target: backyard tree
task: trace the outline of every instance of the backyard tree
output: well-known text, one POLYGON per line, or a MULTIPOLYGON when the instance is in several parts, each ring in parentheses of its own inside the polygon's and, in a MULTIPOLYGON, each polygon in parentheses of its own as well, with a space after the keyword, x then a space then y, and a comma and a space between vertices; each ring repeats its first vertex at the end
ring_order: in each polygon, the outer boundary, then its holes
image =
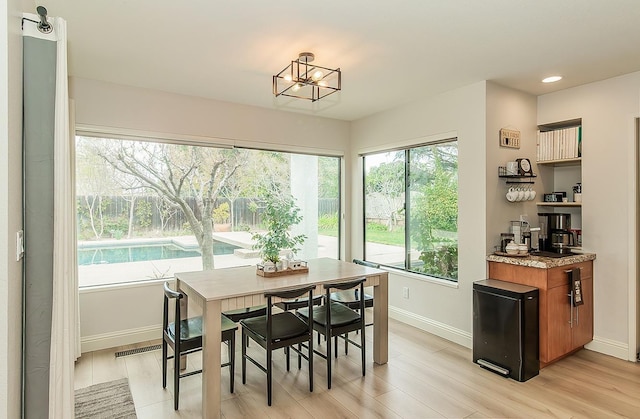
POLYGON ((213 239, 212 235, 213 227, 212 213, 221 190, 233 175, 242 163, 236 150, 231 150, 145 142, 119 141, 106 141, 102 142, 93 140, 94 151, 119 172, 137 178, 142 185, 153 190, 180 208, 184 214, 199 245, 202 255, 203 269, 214 269, 213 239), (194 203, 192 208, 190 201, 194 203))
POLYGON ((458 212, 457 181, 457 166, 450 165, 449 155, 445 153, 445 158, 436 147, 427 159, 430 163, 425 167, 421 177, 422 184, 417 188, 411 208, 411 235, 414 245, 421 253, 419 258, 423 263, 423 270, 428 273, 440 276, 457 279, 457 244, 456 239, 458 212))
POLYGON ((78 197, 82 197, 82 201, 78 201, 78 213, 84 215, 83 219, 87 220, 92 233, 95 238, 99 239, 103 236, 106 227, 107 221, 103 212, 104 208, 108 203, 108 198, 109 194, 114 193, 118 190, 117 184, 114 182, 113 169, 102 164, 100 157, 87 148, 82 146, 84 142, 78 144, 76 155, 76 162, 78 178, 84 180, 76 185, 78 197))
POLYGON ((390 162, 382 163, 374 167, 366 174, 365 181, 365 189, 367 216, 373 216, 387 220, 387 227, 389 231, 392 231, 397 223, 399 216, 402 211, 402 204, 404 200, 405 183, 404 178, 404 162, 400 159, 390 162))

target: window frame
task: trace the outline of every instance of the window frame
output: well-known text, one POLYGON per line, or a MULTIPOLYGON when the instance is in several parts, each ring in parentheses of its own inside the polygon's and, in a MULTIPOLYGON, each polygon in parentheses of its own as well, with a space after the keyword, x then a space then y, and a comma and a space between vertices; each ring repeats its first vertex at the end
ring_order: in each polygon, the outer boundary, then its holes
MULTIPOLYGON (((180 135, 104 127, 77 125, 74 134, 74 172, 75 174, 76 158, 75 142, 77 137, 90 137, 98 139, 104 139, 126 141, 134 141, 183 146, 229 149, 235 148, 253 151, 273 152, 291 155, 305 155, 320 158, 335 158, 337 167, 337 224, 336 253, 333 257, 340 261, 343 255, 344 223, 341 216, 343 208, 343 175, 344 153, 336 151, 302 146, 288 146, 284 144, 280 147, 275 144, 265 144, 216 138, 185 135, 180 135)), ((134 279, 124 282, 119 282, 100 284, 78 285, 79 291, 85 291, 93 289, 118 288, 165 281, 171 277, 157 279, 153 278, 144 278, 134 279)), ((78 239, 75 243, 76 254, 78 250, 78 239)), ((77 178, 73 182, 77 184, 77 178)))
MULTIPOLYGON (((415 275, 419 278, 426 279, 440 283, 456 286, 459 282, 459 278, 450 278, 442 277, 427 273, 414 271, 410 269, 411 237, 411 230, 407 225, 411 215, 411 206, 407 204, 410 199, 411 185, 410 181, 411 171, 411 150, 423 147, 449 143, 455 143, 459 151, 459 143, 457 133, 447 133, 437 138, 432 138, 426 141, 418 142, 413 142, 388 148, 383 148, 372 150, 368 150, 359 154, 360 164, 362 170, 361 174, 362 198, 362 250, 363 260, 379 264, 380 266, 390 270, 394 270, 401 274, 415 275), (403 267, 381 263, 377 261, 372 261, 367 259, 367 228, 366 183, 366 157, 386 153, 398 152, 401 151, 404 153, 404 189, 403 193, 404 201, 403 207, 405 215, 404 244, 404 256, 403 267)), ((459 220, 460 210, 458 205, 457 211, 459 220)), ((459 154, 456 161, 459 162, 459 154)), ((457 264, 459 265, 459 255, 457 264)))

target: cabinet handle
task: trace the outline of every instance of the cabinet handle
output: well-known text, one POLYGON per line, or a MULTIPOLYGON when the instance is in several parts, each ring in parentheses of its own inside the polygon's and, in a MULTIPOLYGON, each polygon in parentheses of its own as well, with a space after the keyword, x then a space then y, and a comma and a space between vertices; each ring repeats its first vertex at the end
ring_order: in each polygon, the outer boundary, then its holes
MULTIPOLYGON (((570 273, 574 270, 570 269, 568 270, 564 270, 565 273, 570 273)), ((582 271, 585 268, 583 267, 579 267, 578 269, 582 271)))
POLYGON ((573 306, 574 299, 574 295, 573 290, 572 290, 569 295, 570 299, 570 318, 569 325, 570 323, 570 328, 573 328, 573 312, 574 304, 573 306))
POLYGON ((576 326, 580 325, 579 324, 579 306, 577 306, 575 307, 576 311, 576 326))

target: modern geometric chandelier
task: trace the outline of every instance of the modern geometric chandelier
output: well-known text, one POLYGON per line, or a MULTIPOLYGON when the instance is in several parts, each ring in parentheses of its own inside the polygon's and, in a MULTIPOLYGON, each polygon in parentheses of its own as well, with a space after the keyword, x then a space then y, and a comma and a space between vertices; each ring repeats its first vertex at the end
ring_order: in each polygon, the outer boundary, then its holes
POLYGON ((313 53, 307 52, 302 52, 297 59, 292 62, 278 74, 273 76, 273 92, 276 97, 281 96, 285 96, 310 100, 314 102, 333 93, 341 90, 341 73, 340 69, 332 69, 312 64, 310 64, 315 58, 313 53))

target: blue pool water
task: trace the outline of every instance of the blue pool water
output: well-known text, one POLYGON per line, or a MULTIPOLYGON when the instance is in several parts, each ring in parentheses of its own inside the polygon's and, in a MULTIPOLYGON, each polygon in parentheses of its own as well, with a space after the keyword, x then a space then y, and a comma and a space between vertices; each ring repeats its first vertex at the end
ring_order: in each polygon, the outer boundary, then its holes
MULTIPOLYGON (((187 250, 173 244, 158 244, 154 245, 140 245, 78 249, 78 265, 104 264, 171 259, 179 258, 200 257, 201 255, 198 250, 187 250)), ((214 255, 218 255, 233 254, 233 250, 238 247, 222 242, 214 241, 214 255)))

